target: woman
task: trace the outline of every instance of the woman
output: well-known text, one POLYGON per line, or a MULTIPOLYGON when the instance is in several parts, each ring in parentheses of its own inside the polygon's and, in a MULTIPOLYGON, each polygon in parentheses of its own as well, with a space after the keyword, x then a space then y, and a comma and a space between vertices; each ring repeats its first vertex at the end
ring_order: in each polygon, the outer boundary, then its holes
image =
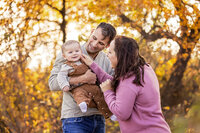
POLYGON ((155 73, 149 64, 145 62, 144 58, 141 57, 139 53, 139 49, 138 45, 134 39, 123 36, 118 36, 111 42, 109 51, 108 56, 115 71, 115 73, 113 77, 107 74, 92 61, 88 56, 84 55, 82 56, 82 60, 97 74, 98 79, 101 83, 100 87, 104 93, 105 100, 109 108, 114 115, 116 115, 119 122, 121 132, 124 133, 171 133, 170 129, 163 116, 161 108, 160 99, 159 84, 155 73))

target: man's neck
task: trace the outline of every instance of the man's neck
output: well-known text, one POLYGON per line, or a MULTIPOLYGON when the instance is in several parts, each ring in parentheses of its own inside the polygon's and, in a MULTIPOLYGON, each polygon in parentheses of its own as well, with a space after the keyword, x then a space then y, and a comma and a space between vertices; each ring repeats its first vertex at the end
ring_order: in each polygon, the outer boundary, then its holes
POLYGON ((93 61, 95 59, 98 54, 99 53, 92 53, 88 52, 89 56, 92 57, 93 61))
POLYGON ((87 42, 85 45, 85 49, 90 57, 92 57, 93 61, 95 59, 99 52, 95 53, 91 53, 88 51, 87 50, 86 45, 87 47, 87 42))

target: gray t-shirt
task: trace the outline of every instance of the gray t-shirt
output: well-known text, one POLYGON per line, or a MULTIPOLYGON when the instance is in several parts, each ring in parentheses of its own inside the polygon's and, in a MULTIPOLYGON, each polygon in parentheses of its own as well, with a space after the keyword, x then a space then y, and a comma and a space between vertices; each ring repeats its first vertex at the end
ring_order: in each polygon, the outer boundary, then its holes
MULTIPOLYGON (((61 113, 61 119, 64 118, 69 118, 76 117, 87 116, 95 114, 100 114, 100 112, 95 108, 88 108, 87 112, 83 113, 81 111, 78 105, 77 105, 70 92, 63 92, 63 97, 61 113)), ((49 84, 50 90, 55 91, 63 90, 58 86, 57 76, 61 68, 61 67, 64 63, 66 61, 62 56, 61 51, 57 56, 56 60, 53 66, 49 80, 49 84)), ((111 75, 113 74, 113 70, 112 70, 110 62, 108 58, 104 52, 99 52, 99 53, 96 57, 94 61, 96 63, 100 66, 103 70, 111 75)), ((85 48, 85 45, 82 45, 81 48, 83 53, 87 55, 89 55, 88 54, 85 48)))

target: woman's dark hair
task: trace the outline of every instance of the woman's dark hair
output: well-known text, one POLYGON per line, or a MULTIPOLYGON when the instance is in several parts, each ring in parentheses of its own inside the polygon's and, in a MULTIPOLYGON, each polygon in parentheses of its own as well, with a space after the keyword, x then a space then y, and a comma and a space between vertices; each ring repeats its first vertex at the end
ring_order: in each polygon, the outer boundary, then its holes
POLYGON ((129 77, 133 75, 135 75, 135 79, 133 80, 133 84, 135 84, 139 86, 143 86, 142 83, 143 82, 144 84, 144 65, 147 65, 144 59, 139 53, 139 47, 137 43, 134 39, 128 37, 122 36, 117 36, 114 40, 115 45, 114 50, 117 57, 117 61, 118 61, 115 69, 115 73, 111 84, 115 91, 116 91, 116 89, 119 84, 121 78, 124 79, 129 77))

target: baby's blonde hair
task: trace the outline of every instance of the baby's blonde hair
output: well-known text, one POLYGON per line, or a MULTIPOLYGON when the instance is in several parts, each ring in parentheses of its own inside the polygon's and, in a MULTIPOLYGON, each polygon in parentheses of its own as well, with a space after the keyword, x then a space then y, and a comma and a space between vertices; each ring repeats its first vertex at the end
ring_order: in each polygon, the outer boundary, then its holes
POLYGON ((72 44, 78 44, 80 47, 80 43, 78 41, 74 40, 69 40, 67 41, 63 44, 61 48, 63 54, 66 49, 66 47, 72 44))

